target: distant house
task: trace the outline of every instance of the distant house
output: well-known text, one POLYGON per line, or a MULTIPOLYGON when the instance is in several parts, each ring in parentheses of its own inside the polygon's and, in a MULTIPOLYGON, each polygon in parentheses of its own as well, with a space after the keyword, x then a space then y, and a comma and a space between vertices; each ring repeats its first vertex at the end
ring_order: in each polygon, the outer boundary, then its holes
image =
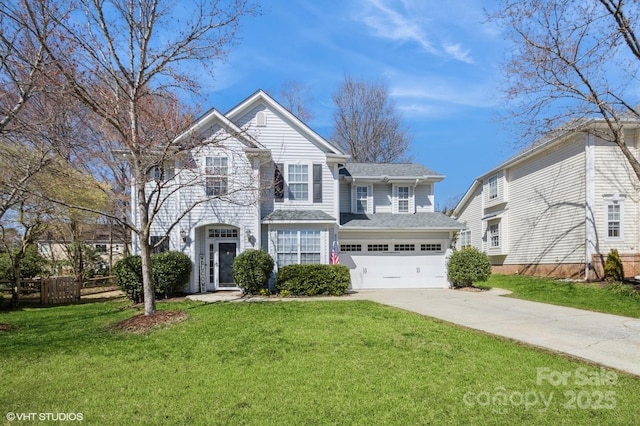
MULTIPOLYGON (((640 222, 639 183, 634 173, 618 147, 596 137, 591 132, 560 132, 537 142, 496 167, 479 176, 471 185, 453 212, 453 217, 466 226, 457 239, 458 247, 470 245, 488 253, 497 272, 591 279, 602 277, 602 263, 611 249, 618 249, 623 260, 627 277, 640 274, 640 222)), ((640 151, 640 133, 637 122, 627 123, 625 136, 627 148, 638 158, 640 151)), ((603 126, 599 121, 591 121, 588 126, 603 126)))
MULTIPOLYGON (((350 163, 346 154, 320 136, 264 92, 259 90, 225 114, 212 109, 194 124, 190 132, 205 142, 216 138, 223 142, 203 145, 191 151, 187 161, 176 160, 168 173, 167 188, 179 180, 198 183, 181 188, 176 184, 164 209, 152 225, 152 243, 168 236, 166 248, 183 252, 191 258, 194 265, 191 281, 185 291, 193 293, 237 288, 232 278, 231 269, 235 256, 248 249, 265 249, 276 260, 276 269, 291 264, 328 264, 335 250, 341 263, 350 267, 353 288, 447 287, 446 258, 454 235, 461 227, 460 223, 434 211, 434 185, 445 177, 417 164, 372 164, 350 163), (187 207, 197 205, 171 229, 166 218, 178 218, 187 207)), ((140 251, 134 239, 134 251, 140 251)))
MULTIPOLYGON (((117 225, 99 224, 82 224, 80 228, 78 239, 81 243, 94 249, 106 265, 112 266, 126 254, 131 252, 131 241, 130 234, 117 225)), ((57 229, 47 231, 35 241, 41 255, 52 262, 69 262, 69 250, 73 241, 72 235, 57 229)))

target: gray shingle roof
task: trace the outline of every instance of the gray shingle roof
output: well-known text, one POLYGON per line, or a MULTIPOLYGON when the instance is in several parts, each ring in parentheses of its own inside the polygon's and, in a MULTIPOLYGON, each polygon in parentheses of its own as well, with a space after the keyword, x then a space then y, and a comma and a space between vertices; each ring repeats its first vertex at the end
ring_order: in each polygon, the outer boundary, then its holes
POLYGON ((440 174, 419 164, 411 163, 347 163, 344 169, 340 169, 340 174, 345 176, 360 177, 388 176, 389 177, 408 177, 412 178, 417 177, 432 176, 445 177, 440 174))
POLYGON ((341 214, 341 227, 346 228, 407 229, 440 229, 444 230, 461 229, 465 229, 464 225, 449 217, 439 212, 422 212, 424 213, 406 214, 378 213, 372 214, 357 214, 345 213, 341 214))
POLYGON ((323 211, 309 210, 276 210, 263 218, 263 221, 331 221, 335 222, 336 219, 323 211))

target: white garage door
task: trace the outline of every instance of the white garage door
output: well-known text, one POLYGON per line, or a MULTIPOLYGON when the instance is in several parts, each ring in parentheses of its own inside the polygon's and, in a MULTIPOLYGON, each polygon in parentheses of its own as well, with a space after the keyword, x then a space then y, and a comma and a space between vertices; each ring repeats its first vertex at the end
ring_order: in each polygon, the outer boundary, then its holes
POLYGON ((448 288, 449 284, 446 278, 446 257, 444 253, 417 254, 413 253, 377 253, 340 253, 340 262, 350 267, 351 277, 351 285, 353 289, 388 288, 448 288))

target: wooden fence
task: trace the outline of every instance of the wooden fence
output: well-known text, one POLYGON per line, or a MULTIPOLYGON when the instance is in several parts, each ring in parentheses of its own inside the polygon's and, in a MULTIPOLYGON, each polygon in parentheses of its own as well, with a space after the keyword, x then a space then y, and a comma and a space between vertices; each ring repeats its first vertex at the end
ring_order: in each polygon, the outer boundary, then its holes
POLYGON ((82 284, 78 282, 72 277, 56 277, 41 280, 40 302, 44 305, 68 303, 77 303, 80 299, 80 289, 82 284))

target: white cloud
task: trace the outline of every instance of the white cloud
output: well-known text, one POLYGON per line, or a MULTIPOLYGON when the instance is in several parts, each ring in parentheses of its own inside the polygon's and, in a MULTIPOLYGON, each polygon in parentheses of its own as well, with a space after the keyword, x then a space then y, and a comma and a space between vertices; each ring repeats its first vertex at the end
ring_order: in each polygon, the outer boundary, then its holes
MULTIPOLYGON (((461 41, 451 42, 446 40, 459 37, 456 31, 449 35, 450 29, 455 24, 442 20, 443 16, 451 15, 449 9, 446 15, 441 14, 442 9, 436 11, 436 6, 428 7, 422 2, 403 1, 401 5, 391 0, 363 0, 363 6, 358 14, 358 19, 373 30, 374 36, 400 42, 410 42, 415 43, 424 49, 427 53, 437 56, 445 57, 467 63, 473 63, 469 48, 463 47, 461 41)), ((442 4, 447 6, 447 1, 442 4)))

